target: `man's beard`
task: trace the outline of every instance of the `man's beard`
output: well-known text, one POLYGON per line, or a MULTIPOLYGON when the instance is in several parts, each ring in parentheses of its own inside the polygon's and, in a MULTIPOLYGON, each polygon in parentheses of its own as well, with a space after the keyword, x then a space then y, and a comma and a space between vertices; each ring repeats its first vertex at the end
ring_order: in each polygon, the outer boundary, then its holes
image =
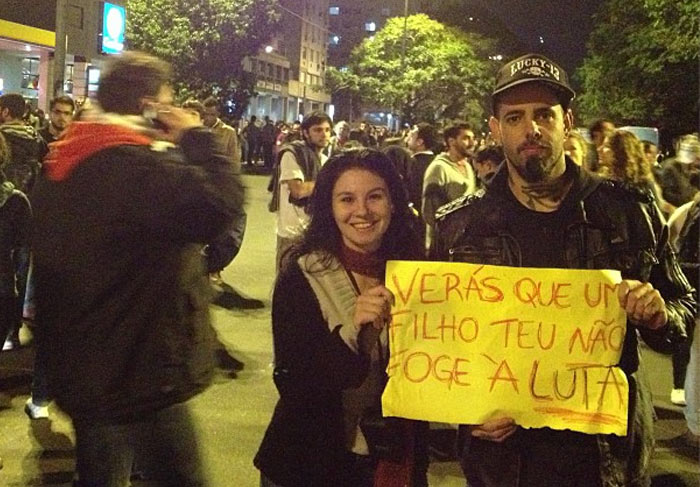
POLYGON ((521 177, 526 181, 531 183, 540 182, 546 179, 548 171, 546 169, 546 160, 537 156, 530 156, 525 162, 525 167, 516 167, 521 177))
POLYGON ((458 146, 457 149, 458 154, 464 159, 470 157, 471 155, 471 147, 465 146, 458 146))
POLYGON ((550 153, 544 156, 532 155, 525 160, 524 166, 514 165, 517 172, 526 182, 533 183, 544 182, 550 177, 556 166, 556 163, 559 158, 550 153))

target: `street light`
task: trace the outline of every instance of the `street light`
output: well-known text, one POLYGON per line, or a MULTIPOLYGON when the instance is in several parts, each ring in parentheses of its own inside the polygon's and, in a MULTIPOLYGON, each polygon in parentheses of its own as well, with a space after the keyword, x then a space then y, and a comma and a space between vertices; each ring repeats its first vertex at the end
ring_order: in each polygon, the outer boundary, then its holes
MULTIPOLYGON (((401 70, 402 76, 405 72, 405 67, 406 45, 407 31, 408 9, 408 0, 404 0, 404 23, 402 36, 401 59, 401 70)), ((398 127, 400 129, 401 118, 400 115, 397 119, 399 124, 398 127)))
POLYGON ((403 73, 405 65, 406 42, 407 34, 407 30, 408 8, 408 0, 404 0, 404 22, 402 38, 401 62, 401 69, 403 73))

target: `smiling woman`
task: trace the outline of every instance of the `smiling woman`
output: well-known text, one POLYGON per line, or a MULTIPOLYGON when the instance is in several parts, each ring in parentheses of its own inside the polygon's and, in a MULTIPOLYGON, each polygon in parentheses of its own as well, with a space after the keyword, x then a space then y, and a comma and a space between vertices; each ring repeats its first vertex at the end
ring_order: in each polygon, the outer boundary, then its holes
POLYGON ((393 295, 383 284, 386 261, 390 259, 418 259, 421 255, 421 247, 399 175, 387 157, 378 151, 363 149, 342 152, 330 159, 319 172, 309 206, 310 224, 302 238, 286 255, 273 295, 272 315, 275 356, 274 380, 281 396, 255 461, 262 474, 262 486, 372 486, 389 461, 398 465, 403 485, 426 486, 427 453, 422 433, 424 426, 395 419, 381 437, 395 439, 390 445, 378 442, 376 413, 384 384, 388 346, 386 326, 389 322, 393 295))
POLYGON ((332 208, 335 221, 341 234, 343 245, 351 250, 365 254, 370 254, 378 250, 391 220, 393 208, 387 185, 381 177, 374 173, 364 169, 349 169, 343 173, 337 181, 333 190, 332 208))

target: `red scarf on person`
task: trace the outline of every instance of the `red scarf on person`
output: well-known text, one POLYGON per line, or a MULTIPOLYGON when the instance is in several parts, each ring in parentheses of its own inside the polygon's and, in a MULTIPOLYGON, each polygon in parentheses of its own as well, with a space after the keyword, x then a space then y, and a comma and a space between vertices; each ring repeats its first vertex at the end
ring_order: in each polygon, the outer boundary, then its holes
POLYGON ((48 178, 53 181, 62 181, 68 178, 74 169, 82 162, 94 154, 105 149, 126 145, 149 146, 153 143, 153 139, 134 129, 121 125, 107 123, 85 122, 74 122, 68 128, 62 138, 50 145, 50 151, 44 163, 44 167, 48 178))
POLYGON ((385 272, 386 259, 380 256, 378 252, 370 253, 365 253, 354 250, 342 243, 339 255, 339 259, 345 269, 354 273, 383 280, 385 272))

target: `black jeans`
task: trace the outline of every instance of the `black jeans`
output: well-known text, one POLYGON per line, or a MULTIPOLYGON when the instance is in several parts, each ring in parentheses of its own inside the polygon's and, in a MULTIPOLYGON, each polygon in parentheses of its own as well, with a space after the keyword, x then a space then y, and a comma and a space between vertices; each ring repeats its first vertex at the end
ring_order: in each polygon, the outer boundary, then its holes
POLYGON ((196 435, 196 429, 186 401, 152 413, 145 414, 137 420, 126 422, 110 423, 79 420, 75 421, 78 482, 78 487, 128 487, 135 459, 148 477, 151 485, 166 487, 204 487, 208 485, 202 467, 196 435))

